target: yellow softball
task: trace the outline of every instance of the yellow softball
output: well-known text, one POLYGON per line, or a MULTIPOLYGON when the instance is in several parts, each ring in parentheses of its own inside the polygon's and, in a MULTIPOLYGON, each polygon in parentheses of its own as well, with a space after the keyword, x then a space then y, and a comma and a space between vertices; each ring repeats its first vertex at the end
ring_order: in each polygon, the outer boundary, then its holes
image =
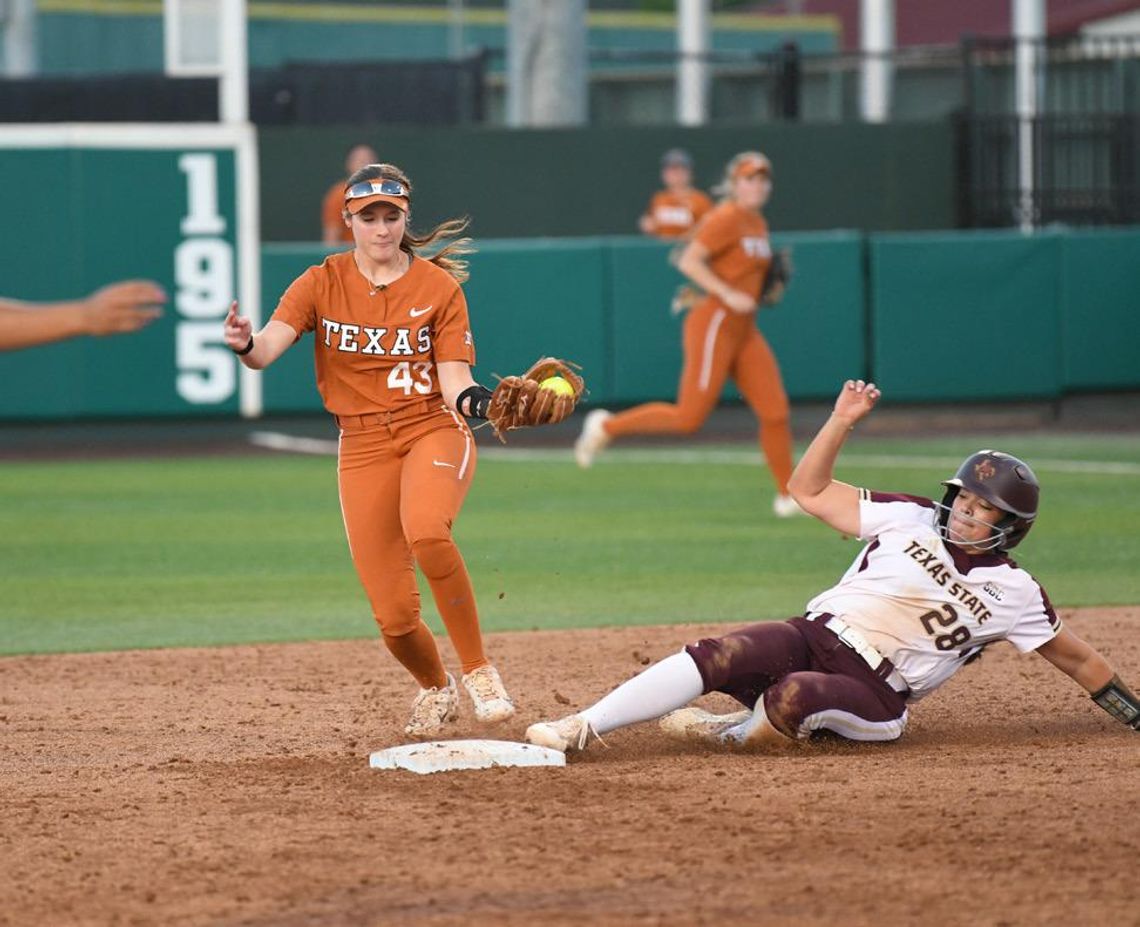
POLYGON ((540 382, 539 387, 542 389, 550 390, 559 395, 574 396, 574 390, 570 383, 564 378, 560 376, 553 376, 547 378, 540 382))

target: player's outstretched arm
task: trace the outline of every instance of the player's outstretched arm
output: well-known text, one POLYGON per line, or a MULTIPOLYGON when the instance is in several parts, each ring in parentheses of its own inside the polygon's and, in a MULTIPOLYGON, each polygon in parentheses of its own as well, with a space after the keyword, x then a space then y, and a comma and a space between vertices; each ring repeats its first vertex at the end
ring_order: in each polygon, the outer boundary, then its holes
POLYGON ((234 301, 223 323, 224 341, 247 368, 256 370, 263 369, 271 364, 296 342, 297 334, 291 326, 279 321, 271 320, 256 335, 252 330, 252 324, 249 319, 238 314, 238 303, 234 301))
POLYGON ((840 392, 831 415, 821 428, 794 470, 789 485, 789 492, 805 511, 846 535, 857 536, 861 533, 858 489, 833 478, 834 463, 853 426, 873 409, 881 394, 876 385, 859 380, 847 380, 840 392))
POLYGON ((1084 688, 1097 703, 1116 718, 1140 731, 1140 698, 1122 682, 1107 659, 1094 648, 1067 628, 1063 629, 1050 641, 1038 648, 1036 652, 1084 688))
POLYGON ((162 315, 160 307, 168 299, 161 287, 152 281, 132 280, 108 285, 80 300, 43 304, 38 304, 0 299, 0 350, 12 350, 50 343, 86 335, 100 336, 134 332, 162 315))

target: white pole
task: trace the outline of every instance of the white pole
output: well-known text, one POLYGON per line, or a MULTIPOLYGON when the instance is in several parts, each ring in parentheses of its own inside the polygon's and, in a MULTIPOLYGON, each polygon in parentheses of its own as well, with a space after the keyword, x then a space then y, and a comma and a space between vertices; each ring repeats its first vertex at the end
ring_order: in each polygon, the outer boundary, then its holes
POLYGON ((448 48, 449 58, 456 60, 463 58, 465 48, 464 29, 464 0, 448 0, 448 48))
POLYGON ((8 12, 4 30, 4 43, 5 77, 28 77, 34 75, 37 70, 36 37, 36 0, 9 0, 7 7, 8 12))
MULTIPOLYGON (((235 150, 237 181, 236 228, 235 235, 239 268, 239 294, 243 314, 250 318, 256 330, 262 323, 260 260, 260 238, 257 137, 254 125, 247 124, 236 129, 239 135, 235 150)), ((239 409, 242 416, 248 418, 259 418, 263 412, 263 386, 260 372, 249 369, 239 363, 239 409)))
POLYGON ((530 83, 529 74, 538 27, 538 10, 521 0, 507 0, 508 31, 506 73, 507 81, 506 92, 506 122, 509 127, 522 127, 528 124, 527 116, 530 110, 530 83))
POLYGON ((862 54, 861 77, 861 115, 864 122, 881 123, 890 119, 893 68, 890 55, 895 45, 895 29, 894 0, 861 0, 860 17, 860 43, 862 54))
POLYGON ((1018 128, 1019 225, 1023 232, 1031 232, 1037 221, 1037 210, 1035 206, 1035 180, 1034 173, 1035 153, 1034 122, 1039 110, 1039 92, 1041 76, 1037 65, 1045 29, 1044 0, 1012 0, 1012 33, 1015 40, 1015 91, 1018 128))
POLYGON ((678 0, 677 43, 680 54, 676 77, 677 120, 680 124, 693 126, 706 124, 708 117, 708 64, 705 58, 710 47, 710 21, 708 0, 678 0))
POLYGON ((586 124, 588 116, 588 89, 586 29, 587 0, 508 0, 507 94, 506 103, 507 125, 513 127, 536 126, 570 126, 586 124))
POLYGON ((247 20, 245 0, 221 0, 221 9, 218 23, 220 31, 221 73, 219 80, 219 114, 221 122, 229 124, 242 124, 248 122, 248 69, 247 20))
POLYGON ((588 74, 586 24, 587 0, 544 0, 540 3, 530 0, 542 9, 542 24, 538 47, 532 61, 531 111, 528 124, 536 126, 581 126, 588 121, 588 74))

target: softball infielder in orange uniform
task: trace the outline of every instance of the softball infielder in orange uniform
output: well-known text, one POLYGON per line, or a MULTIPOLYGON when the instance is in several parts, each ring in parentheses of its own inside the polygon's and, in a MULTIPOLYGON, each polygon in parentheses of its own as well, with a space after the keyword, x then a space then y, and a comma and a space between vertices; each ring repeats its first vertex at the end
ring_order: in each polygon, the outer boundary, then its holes
POLYGON ((467 252, 468 239, 452 240, 466 228, 466 221, 446 221, 424 236, 415 236, 408 227, 411 185, 399 167, 383 164, 366 166, 349 177, 344 192, 344 220, 354 235, 355 249, 332 255, 297 278, 286 291, 270 321, 254 336, 250 321, 237 315, 235 304, 225 322, 226 341, 248 368, 261 369, 272 363, 307 331, 314 334, 317 384, 326 408, 334 415, 340 429, 339 472, 340 501, 350 552, 387 648, 420 685, 405 732, 416 737, 433 737, 458 714, 456 680, 446 671, 432 633, 422 621, 414 565, 422 570, 461 662, 464 684, 480 721, 501 721, 514 714, 514 705, 484 652, 472 583, 451 531, 476 469, 475 443, 464 416, 485 417, 490 392, 474 382, 470 370, 476 356, 461 282, 467 278, 466 263, 455 256, 467 252), (419 249, 450 241, 429 260, 418 256, 419 249))
POLYGON ((681 149, 670 149, 661 158, 661 178, 664 188, 653 195, 646 211, 639 220, 639 226, 642 232, 666 240, 680 240, 688 237, 702 218, 713 208, 713 203, 707 195, 692 186, 692 160, 688 153, 681 149))
POLYGON ((772 509, 782 518, 801 511, 787 491, 793 467, 788 401, 774 354, 754 322, 772 253, 767 224, 760 211, 771 195, 771 165, 765 156, 757 152, 740 153, 727 164, 723 186, 728 195, 702 222, 680 256, 678 268, 707 294, 689 313, 684 326, 684 361, 677 403, 649 403, 615 415, 601 409, 588 413, 574 452, 579 465, 587 468, 606 445, 619 436, 637 434, 691 434, 699 429, 715 406, 727 377, 731 376, 761 423, 760 443, 778 491, 772 509))

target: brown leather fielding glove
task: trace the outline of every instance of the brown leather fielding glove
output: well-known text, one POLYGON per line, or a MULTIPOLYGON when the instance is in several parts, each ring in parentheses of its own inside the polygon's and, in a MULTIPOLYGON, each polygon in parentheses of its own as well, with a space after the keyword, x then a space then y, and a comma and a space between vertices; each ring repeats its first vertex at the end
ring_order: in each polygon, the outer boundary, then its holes
POLYGON ((503 377, 494 390, 487 411, 487 418, 499 440, 505 443, 505 433, 515 428, 557 423, 569 416, 585 391, 584 379, 574 370, 578 365, 552 357, 538 359, 523 375, 503 377), (541 388, 540 383, 552 377, 560 377, 568 383, 573 393, 560 394, 551 389, 541 388))
POLYGON ((782 299, 786 290, 792 279, 794 270, 789 249, 785 248, 774 252, 763 285, 759 300, 760 304, 770 306, 778 304, 782 299))

